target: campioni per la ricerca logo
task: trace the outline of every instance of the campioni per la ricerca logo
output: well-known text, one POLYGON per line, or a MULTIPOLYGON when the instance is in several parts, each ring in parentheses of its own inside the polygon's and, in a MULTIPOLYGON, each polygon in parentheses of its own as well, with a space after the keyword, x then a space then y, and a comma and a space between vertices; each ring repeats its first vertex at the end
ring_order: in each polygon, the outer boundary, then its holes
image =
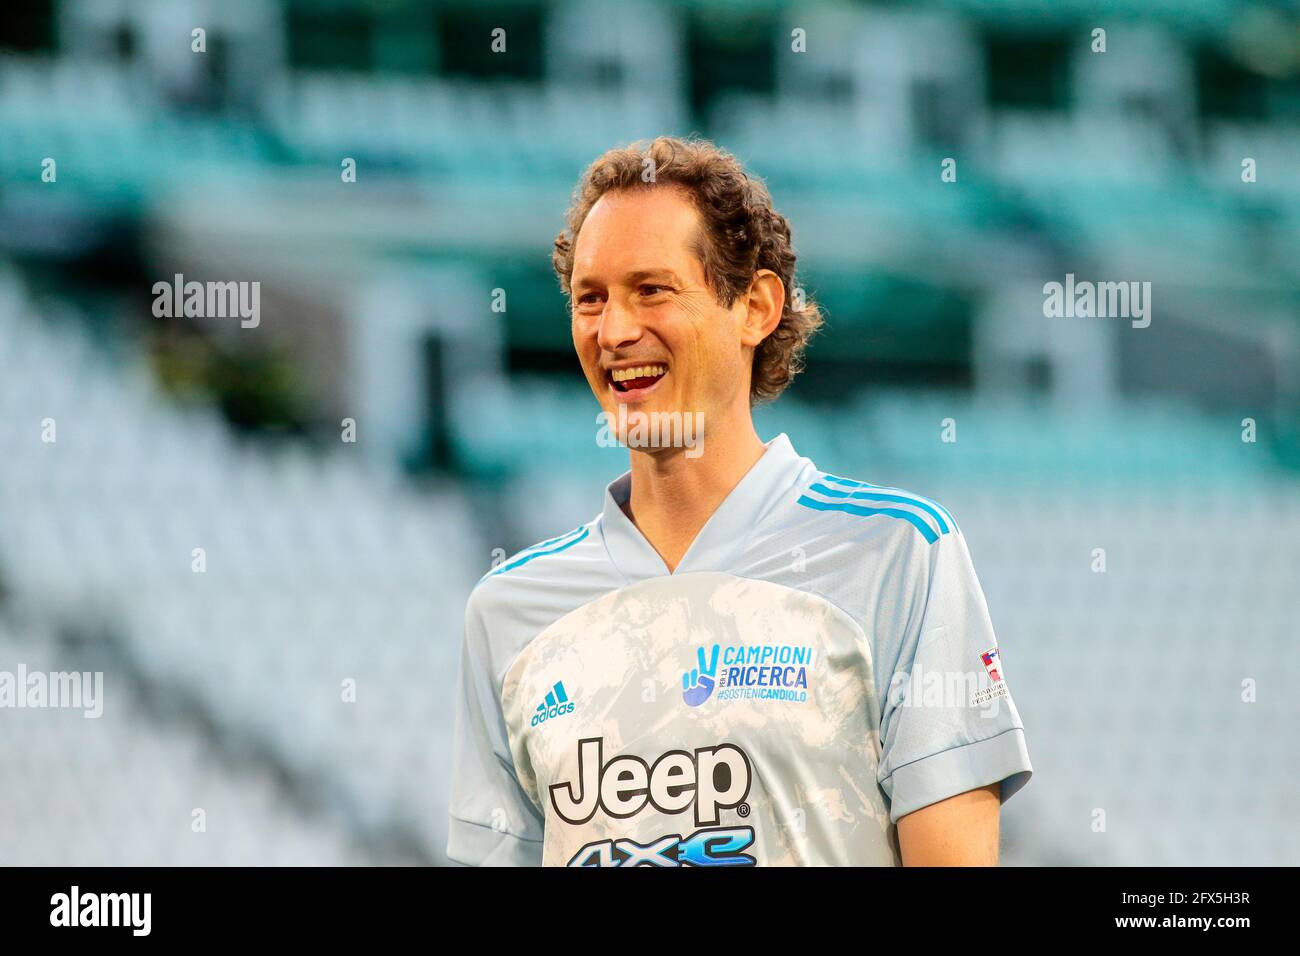
POLYGON ((807 701, 810 675, 814 670, 817 654, 814 647, 776 644, 748 645, 725 645, 713 644, 707 657, 703 646, 696 649, 696 666, 683 673, 683 699, 688 706, 698 707, 715 695, 720 701, 745 699, 799 703, 807 701))

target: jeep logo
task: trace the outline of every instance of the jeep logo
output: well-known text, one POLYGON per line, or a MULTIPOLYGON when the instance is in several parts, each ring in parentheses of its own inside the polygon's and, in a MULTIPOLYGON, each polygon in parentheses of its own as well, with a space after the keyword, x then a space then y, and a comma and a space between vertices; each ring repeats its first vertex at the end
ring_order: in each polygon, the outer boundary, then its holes
POLYGON ((618 756, 604 764, 601 738, 589 738, 579 741, 578 782, 555 784, 549 788, 552 804, 559 817, 569 824, 586 824, 599 809, 612 818, 627 818, 642 812, 648 804, 663 814, 679 814, 694 804, 696 825, 702 826, 718 824, 720 810, 738 808, 748 795, 752 771, 745 753, 730 743, 694 751, 668 751, 650 764, 635 755, 618 756))

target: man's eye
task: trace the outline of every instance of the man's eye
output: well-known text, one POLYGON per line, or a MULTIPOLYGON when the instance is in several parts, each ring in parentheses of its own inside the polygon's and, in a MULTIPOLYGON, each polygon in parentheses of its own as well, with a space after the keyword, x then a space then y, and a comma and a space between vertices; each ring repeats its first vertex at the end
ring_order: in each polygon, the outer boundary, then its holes
POLYGON ((578 298, 577 303, 579 306, 598 304, 600 300, 600 296, 595 293, 587 293, 578 298))
POLYGON ((640 287, 641 294, 648 296, 653 296, 668 291, 668 286, 645 284, 640 287))

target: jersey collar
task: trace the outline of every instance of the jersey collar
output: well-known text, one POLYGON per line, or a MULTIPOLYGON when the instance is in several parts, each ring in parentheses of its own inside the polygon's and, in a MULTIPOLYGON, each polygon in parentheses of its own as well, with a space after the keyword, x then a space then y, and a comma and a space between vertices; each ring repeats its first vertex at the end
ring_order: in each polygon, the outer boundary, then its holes
MULTIPOLYGON (((786 434, 782 433, 767 443, 765 452, 712 514, 689 547, 674 573, 725 570, 731 559, 743 551, 760 518, 790 492, 805 462, 794 450, 786 434)), ((601 521, 602 533, 611 561, 629 582, 670 574, 663 560, 621 508, 630 495, 631 474, 629 470, 607 486, 601 521)))

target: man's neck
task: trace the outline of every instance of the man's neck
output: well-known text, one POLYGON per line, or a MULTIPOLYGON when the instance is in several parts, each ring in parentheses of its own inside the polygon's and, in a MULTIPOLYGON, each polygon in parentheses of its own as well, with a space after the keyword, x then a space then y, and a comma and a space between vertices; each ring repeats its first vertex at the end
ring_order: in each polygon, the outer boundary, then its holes
POLYGON ((654 452, 631 451, 631 489, 624 511, 662 558, 670 573, 674 571, 702 528, 719 506, 767 450, 753 427, 752 421, 746 415, 742 425, 732 428, 711 430, 701 454, 693 458, 685 457, 688 449, 680 448, 654 452))

